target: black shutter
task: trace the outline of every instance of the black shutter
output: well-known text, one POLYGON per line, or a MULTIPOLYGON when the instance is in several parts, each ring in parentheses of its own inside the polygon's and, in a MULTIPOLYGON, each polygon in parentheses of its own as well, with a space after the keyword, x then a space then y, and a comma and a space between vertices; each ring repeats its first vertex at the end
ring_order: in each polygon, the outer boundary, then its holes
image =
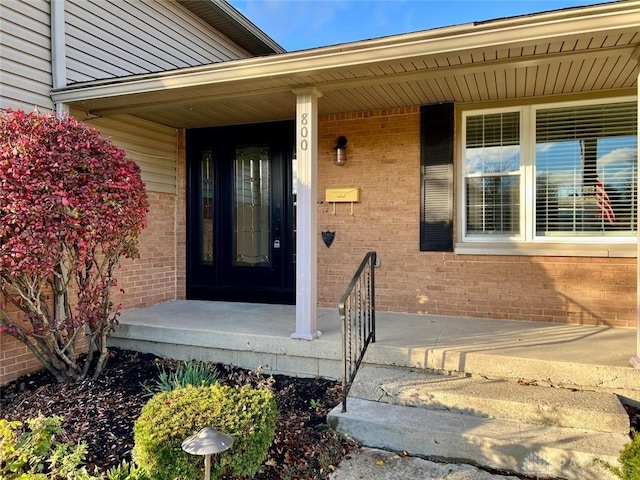
POLYGON ((420 251, 453 251, 453 163, 454 103, 448 103, 421 106, 421 208, 420 251))

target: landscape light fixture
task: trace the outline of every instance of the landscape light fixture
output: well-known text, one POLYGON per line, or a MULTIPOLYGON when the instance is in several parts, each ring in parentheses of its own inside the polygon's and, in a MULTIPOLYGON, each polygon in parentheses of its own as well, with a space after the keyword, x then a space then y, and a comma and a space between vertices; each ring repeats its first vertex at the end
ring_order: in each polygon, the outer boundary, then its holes
POLYGON ((210 480, 211 460, 212 455, 228 450, 233 445, 233 440, 230 436, 208 427, 205 427, 195 434, 185 439, 181 445, 183 451, 191 454, 204 456, 205 464, 205 480, 210 480))
POLYGON ((346 150, 347 138, 344 136, 340 136, 337 140, 336 146, 334 147, 335 153, 334 159, 334 163, 339 166, 344 166, 347 160, 346 157, 346 150))

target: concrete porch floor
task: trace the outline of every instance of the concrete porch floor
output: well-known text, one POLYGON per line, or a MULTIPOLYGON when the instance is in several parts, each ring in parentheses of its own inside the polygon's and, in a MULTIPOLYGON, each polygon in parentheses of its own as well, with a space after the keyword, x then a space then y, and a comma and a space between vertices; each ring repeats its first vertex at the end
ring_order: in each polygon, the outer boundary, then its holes
MULTIPOLYGON (((636 329, 628 329, 560 324, 376 312, 378 341, 370 346, 364 361, 369 364, 397 366, 477 375, 493 378, 508 378, 559 386, 609 390, 640 401, 640 371, 632 368, 628 360, 636 353, 636 329)), ((341 378, 341 329, 336 309, 318 309, 318 324, 323 336, 312 341, 290 339, 295 327, 295 306, 197 301, 175 301, 144 308, 122 312, 119 327, 110 340, 110 345, 180 359, 199 359, 233 364, 241 367, 255 369, 259 367, 266 372, 306 375, 319 375, 332 378, 341 378)))

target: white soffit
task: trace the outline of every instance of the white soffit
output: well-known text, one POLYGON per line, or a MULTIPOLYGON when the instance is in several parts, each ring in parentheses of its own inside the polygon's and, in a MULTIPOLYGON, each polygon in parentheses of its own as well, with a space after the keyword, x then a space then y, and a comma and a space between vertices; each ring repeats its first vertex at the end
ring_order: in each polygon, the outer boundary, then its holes
POLYGON ((636 87, 638 62, 633 53, 640 43, 640 0, 636 0, 445 28, 336 46, 113 80, 74 85, 53 91, 54 101, 66 103, 93 114, 103 116, 126 113, 174 127, 190 127, 276 120, 294 117, 295 99, 291 89, 312 84, 323 92, 319 113, 336 113, 449 101, 478 102, 607 90, 624 90, 636 87))

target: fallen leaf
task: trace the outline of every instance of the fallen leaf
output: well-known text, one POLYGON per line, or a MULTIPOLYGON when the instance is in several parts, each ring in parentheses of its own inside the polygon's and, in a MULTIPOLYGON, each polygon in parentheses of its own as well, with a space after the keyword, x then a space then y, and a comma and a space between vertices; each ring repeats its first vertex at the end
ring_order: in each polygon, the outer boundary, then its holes
POLYGON ((376 460, 376 465, 379 466, 384 466, 384 461, 380 460, 378 460, 377 462, 376 460))

